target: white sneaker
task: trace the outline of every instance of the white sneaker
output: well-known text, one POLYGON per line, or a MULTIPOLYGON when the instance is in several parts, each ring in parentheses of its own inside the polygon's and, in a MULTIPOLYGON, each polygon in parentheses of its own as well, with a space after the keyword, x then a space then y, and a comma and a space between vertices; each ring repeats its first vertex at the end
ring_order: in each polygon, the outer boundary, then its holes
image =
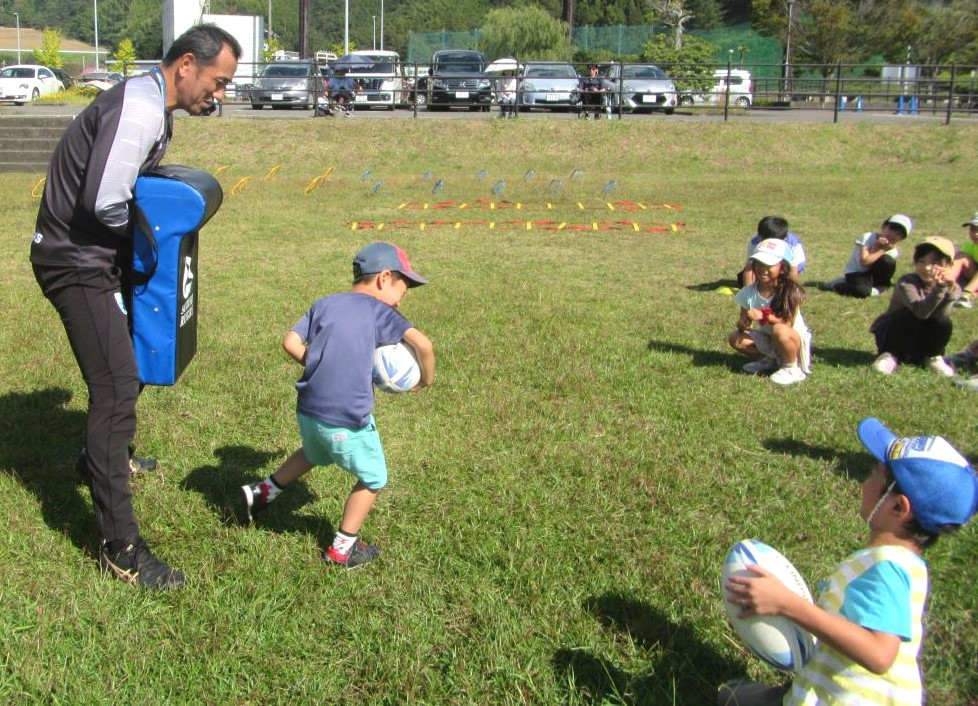
POLYGON ((954 302, 954 306, 967 309, 972 309, 974 306, 971 295, 967 293, 963 293, 959 299, 954 302))
POLYGON ((807 377, 806 375, 797 364, 793 365, 782 367, 770 376, 771 381, 779 385, 785 386, 795 384, 804 381, 807 377))
POLYGON ((955 374, 954 368, 947 364, 943 357, 939 356, 935 356, 928 359, 926 364, 929 369, 945 377, 953 377, 955 374))
POLYGON ((898 361, 891 353, 885 352, 878 356, 871 365, 872 369, 882 374, 889 375, 895 372, 899 364, 898 361))
POLYGON ((881 290, 875 287, 872 287, 870 291, 870 296, 873 297, 877 297, 881 296, 881 290))
POLYGON ((743 372, 752 375, 760 375, 772 372, 778 368, 777 361, 768 357, 763 358, 746 363, 742 368, 743 372))

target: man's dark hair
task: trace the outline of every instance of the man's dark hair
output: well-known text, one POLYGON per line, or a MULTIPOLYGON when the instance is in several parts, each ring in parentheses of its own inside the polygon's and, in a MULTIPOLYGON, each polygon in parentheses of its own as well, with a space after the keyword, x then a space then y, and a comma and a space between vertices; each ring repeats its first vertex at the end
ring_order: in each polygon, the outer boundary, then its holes
POLYGON ((789 226, 787 220, 779 216, 766 216, 759 220, 757 228, 757 233, 763 239, 774 239, 785 240, 789 232, 789 226))
POLYGON ((200 66, 207 66, 213 64, 225 44, 230 48, 236 59, 240 59, 242 52, 239 42, 229 33, 223 29, 213 24, 201 24, 188 29, 175 40, 163 60, 163 66, 170 66, 182 56, 188 53, 192 53, 200 66))

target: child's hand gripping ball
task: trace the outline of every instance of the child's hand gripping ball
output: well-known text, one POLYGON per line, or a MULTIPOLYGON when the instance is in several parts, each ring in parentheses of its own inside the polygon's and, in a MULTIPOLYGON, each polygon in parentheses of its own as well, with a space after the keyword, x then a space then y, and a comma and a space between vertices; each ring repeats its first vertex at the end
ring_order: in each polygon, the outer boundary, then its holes
POLYGON ((400 393, 407 392, 414 388, 420 380, 421 374, 420 368, 414 353, 410 346, 403 343, 397 343, 392 345, 381 346, 376 349, 374 354, 372 379, 375 385, 384 392, 393 393, 400 393))
MULTIPOLYGON (((785 671, 795 671, 805 664, 813 652, 814 642, 810 634, 785 617, 779 616, 754 616, 746 618, 740 618, 741 606, 735 604, 725 598, 724 603, 730 623, 738 635, 754 654, 775 668, 785 671)), ((723 586, 731 576, 756 576, 746 568, 751 565, 759 566, 770 572, 791 590, 811 602, 813 600, 802 576, 782 554, 759 540, 744 540, 734 545, 729 551, 724 562, 722 573, 723 586)))

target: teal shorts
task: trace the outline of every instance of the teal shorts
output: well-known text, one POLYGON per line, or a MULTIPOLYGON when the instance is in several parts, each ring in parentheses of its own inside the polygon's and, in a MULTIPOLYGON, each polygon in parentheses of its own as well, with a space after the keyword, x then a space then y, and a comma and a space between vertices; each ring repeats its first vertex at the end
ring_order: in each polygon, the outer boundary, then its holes
POLYGON ((297 418, 304 455, 312 465, 325 465, 336 464, 351 474, 371 490, 380 490, 387 485, 387 466, 375 420, 372 414, 367 425, 360 429, 329 426, 297 411, 297 418))

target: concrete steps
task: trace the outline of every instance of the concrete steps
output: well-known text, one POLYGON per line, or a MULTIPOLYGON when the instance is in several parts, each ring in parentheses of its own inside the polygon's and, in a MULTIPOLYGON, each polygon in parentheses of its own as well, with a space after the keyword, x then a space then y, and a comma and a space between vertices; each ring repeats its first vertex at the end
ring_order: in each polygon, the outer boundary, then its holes
POLYGON ((47 170, 49 160, 66 127, 72 122, 74 116, 44 115, 0 115, 0 172, 8 173, 13 172, 45 174, 47 170))

